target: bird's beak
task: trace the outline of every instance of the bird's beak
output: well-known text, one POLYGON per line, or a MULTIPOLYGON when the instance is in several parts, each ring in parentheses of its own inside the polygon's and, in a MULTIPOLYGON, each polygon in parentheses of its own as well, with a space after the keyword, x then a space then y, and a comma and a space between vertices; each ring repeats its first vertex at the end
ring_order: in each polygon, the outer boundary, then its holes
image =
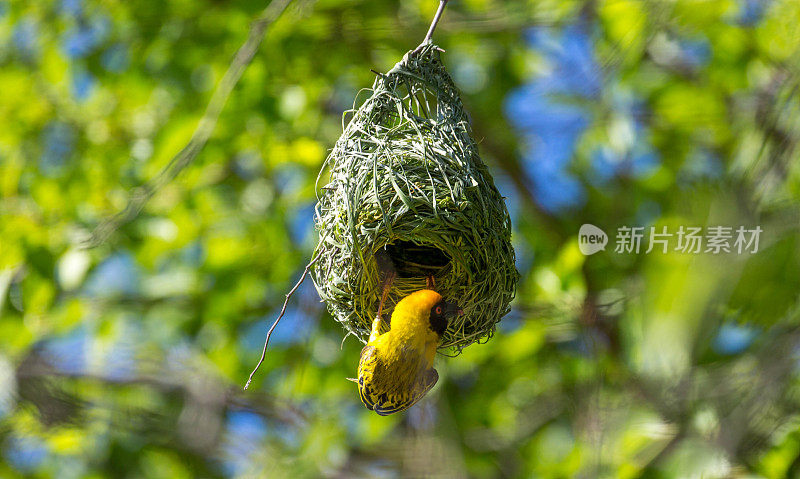
POLYGON ((445 305, 445 316, 447 317, 460 316, 464 314, 462 308, 458 306, 458 305, 454 303, 446 302, 445 305))

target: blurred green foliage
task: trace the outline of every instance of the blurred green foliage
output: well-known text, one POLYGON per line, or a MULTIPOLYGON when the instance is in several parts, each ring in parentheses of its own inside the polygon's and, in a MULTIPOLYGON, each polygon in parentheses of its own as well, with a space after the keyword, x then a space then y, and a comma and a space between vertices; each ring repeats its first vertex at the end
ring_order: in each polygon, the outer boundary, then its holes
POLYGON ((437 1, 298 0, 269 28, 258 53, 230 97, 207 145, 179 177, 159 190, 138 216, 94 250, 79 247, 96 224, 125 207, 130 191, 157 175, 190 139, 219 80, 265 4, 248 0, 173 1, 11 0, 0 3, 0 477, 417 477, 800 477, 800 409, 798 301, 800 282, 799 52, 800 4, 794 0, 452 0, 436 33, 445 63, 463 92, 482 153, 511 209, 521 282, 515 307, 491 341, 437 362, 440 384, 410 412, 382 418, 362 407, 351 382, 361 345, 330 319, 309 283, 296 294, 251 391, 240 388, 258 357, 264 333, 313 250, 314 180, 357 94, 423 38, 437 1), (761 246, 756 254, 616 254, 611 247, 588 258, 579 253, 577 230, 589 222, 613 235, 619 226, 762 226, 761 246), (556 133, 543 129, 566 115, 577 125, 573 139, 550 152, 556 133))

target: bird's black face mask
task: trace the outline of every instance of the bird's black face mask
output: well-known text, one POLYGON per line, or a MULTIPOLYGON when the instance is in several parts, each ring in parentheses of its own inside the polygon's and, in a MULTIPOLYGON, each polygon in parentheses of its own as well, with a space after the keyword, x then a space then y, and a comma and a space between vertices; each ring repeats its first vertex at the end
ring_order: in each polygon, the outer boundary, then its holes
POLYGON ((447 327, 449 319, 454 316, 463 314, 462 310, 458 305, 443 300, 432 306, 430 314, 430 329, 441 336, 443 334, 447 327))

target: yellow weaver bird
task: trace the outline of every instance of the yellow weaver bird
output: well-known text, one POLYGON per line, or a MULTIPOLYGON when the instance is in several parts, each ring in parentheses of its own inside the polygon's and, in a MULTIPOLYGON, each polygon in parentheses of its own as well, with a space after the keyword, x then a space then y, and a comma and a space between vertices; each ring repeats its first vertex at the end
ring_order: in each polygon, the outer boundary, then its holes
POLYGON ((409 408, 422 398, 438 381, 438 373, 432 366, 441 337, 447 327, 449 318, 457 314, 464 314, 457 305, 443 300, 440 294, 428 288, 411 294, 401 300, 395 307, 390 320, 390 331, 380 334, 382 319, 382 306, 386 296, 385 291, 378 314, 373 322, 369 341, 362 350, 358 368, 357 382, 361 400, 366 407, 380 415, 387 415, 409 408))

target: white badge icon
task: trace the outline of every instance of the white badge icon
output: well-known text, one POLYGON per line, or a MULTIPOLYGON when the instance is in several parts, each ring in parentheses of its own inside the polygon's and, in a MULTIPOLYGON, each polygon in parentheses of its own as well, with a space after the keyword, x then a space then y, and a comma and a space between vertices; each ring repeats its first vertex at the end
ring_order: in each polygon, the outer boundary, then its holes
POLYGON ((608 236, 603 230, 591 224, 583 224, 579 230, 579 250, 585 255, 591 255, 599 251, 604 250, 608 242, 608 236))

